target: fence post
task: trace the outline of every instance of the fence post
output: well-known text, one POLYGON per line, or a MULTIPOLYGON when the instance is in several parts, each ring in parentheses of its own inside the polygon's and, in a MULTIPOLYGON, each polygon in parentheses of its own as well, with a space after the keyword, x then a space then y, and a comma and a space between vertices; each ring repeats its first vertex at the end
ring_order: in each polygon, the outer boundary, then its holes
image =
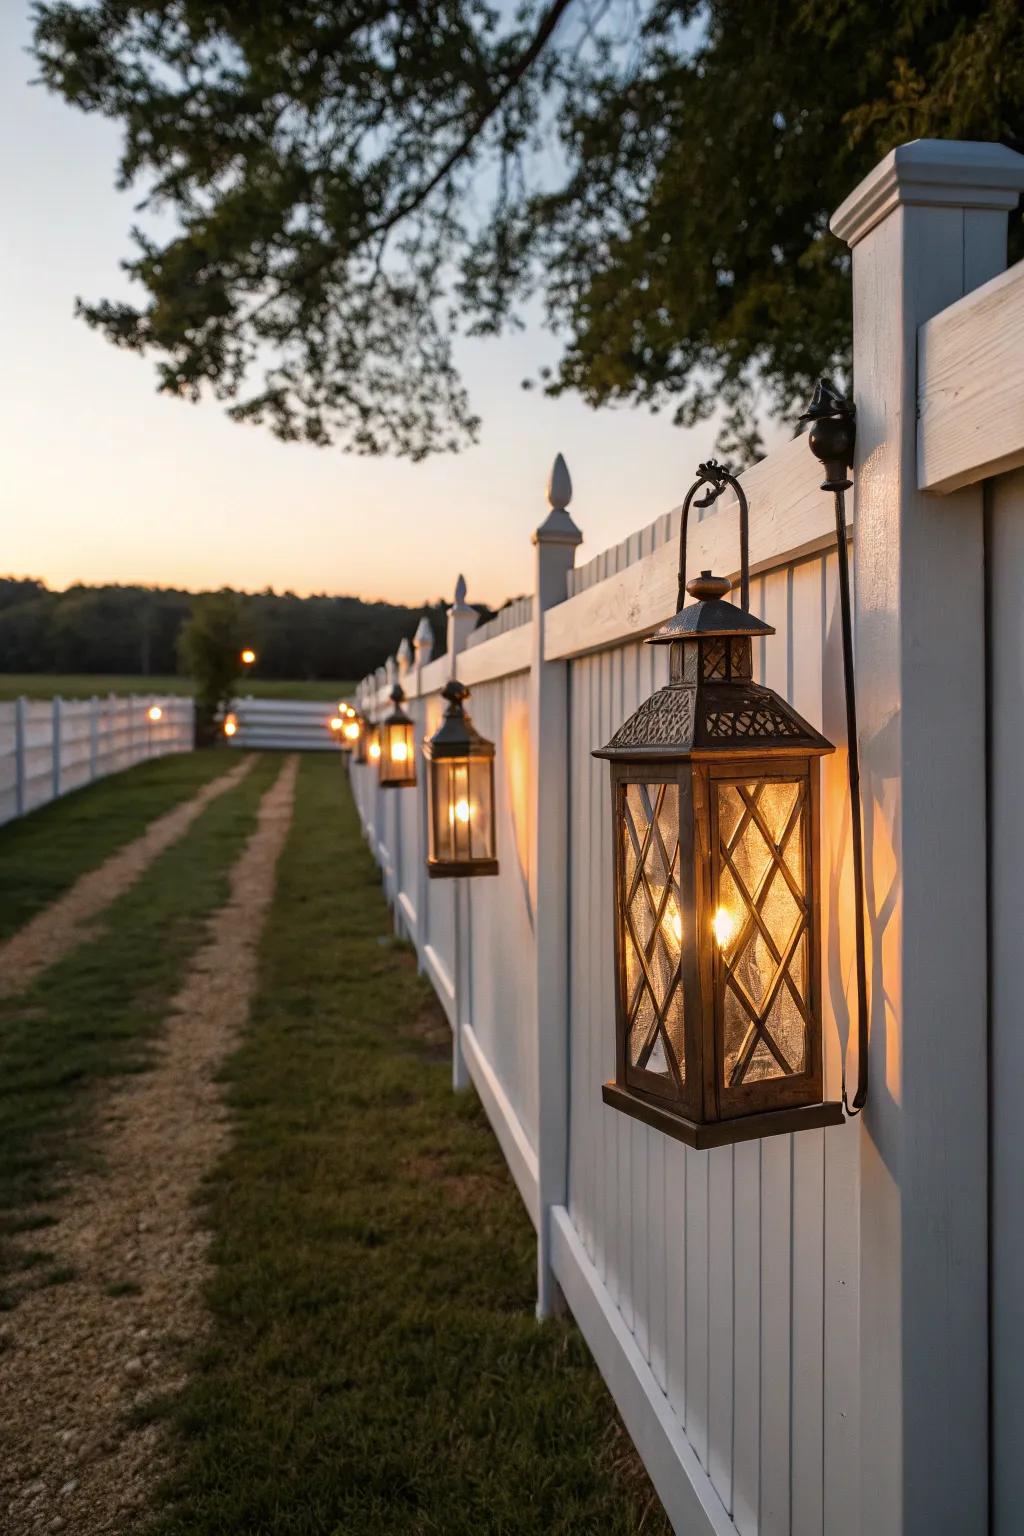
POLYGON ((861 1132, 860 1203, 861 1455, 861 1530, 983 1531, 988 1525, 986 770, 984 529, 981 485, 938 497, 917 491, 917 327, 1005 267, 1007 213, 1024 185, 1024 157, 998 145, 919 140, 893 150, 842 204, 831 228, 853 248, 854 370, 858 424, 855 515, 857 679, 862 755, 871 959, 871 1090, 861 1132))
POLYGON ((26 755, 27 701, 24 696, 19 696, 16 701, 15 718, 15 767, 16 815, 20 817, 25 814, 27 797, 26 772, 26 755))
POLYGON ((556 455, 547 488, 550 511, 534 535, 535 555, 532 661, 530 679, 530 824, 531 830, 530 885, 536 953, 534 976, 538 1082, 538 1279, 537 1316, 544 1319, 561 1303, 550 1263, 550 1220, 552 1207, 567 1203, 569 1080, 569 997, 568 993, 569 883, 568 662, 544 660, 545 612, 567 598, 567 578, 583 536, 567 510, 572 494, 571 478, 561 453, 556 455))
POLYGON ((99 698, 94 694, 90 701, 89 730, 89 781, 93 782, 97 775, 98 750, 99 706, 99 698))
MULTIPOLYGON (((454 955, 455 1023, 453 1031, 452 1088, 458 1090, 468 1087, 470 1079, 462 1050, 461 1031, 463 1024, 469 1020, 470 1008, 471 921, 469 891, 461 889, 467 882, 454 881, 452 894, 454 922, 454 955)), ((464 575, 460 574, 456 582, 453 602, 447 613, 447 653, 449 678, 457 676, 457 657, 466 647, 469 636, 477 626, 479 616, 475 608, 466 602, 467 585, 464 575)))
MULTIPOLYGON (((422 676, 424 668, 431 662, 433 651, 433 632, 429 621, 424 614, 419 620, 413 639, 415 685, 423 735, 426 736, 428 715, 426 701, 422 694, 422 676)), ((421 846, 418 864, 416 905, 417 917, 417 954, 419 969, 423 968, 423 951, 429 939, 429 880, 426 863, 426 848, 421 846)), ((418 826, 426 830, 429 812, 427 776, 425 769, 419 772, 416 792, 419 800, 418 826)))
POLYGON ((59 798, 61 792, 62 712, 62 701, 60 696, 54 696, 52 703, 51 747, 52 751, 52 799, 59 798))

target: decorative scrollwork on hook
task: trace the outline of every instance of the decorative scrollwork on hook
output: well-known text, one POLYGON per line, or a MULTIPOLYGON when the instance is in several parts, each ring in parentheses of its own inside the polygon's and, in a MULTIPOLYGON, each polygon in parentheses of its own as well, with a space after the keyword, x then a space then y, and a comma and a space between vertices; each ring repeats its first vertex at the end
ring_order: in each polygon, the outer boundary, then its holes
POLYGON ((713 459, 698 464, 696 480, 687 493, 682 509, 680 537, 677 608, 681 611, 687 600, 686 578, 686 553, 689 511, 692 504, 702 509, 712 505, 727 489, 731 489, 737 497, 740 520, 740 607, 749 612, 749 538, 748 533, 749 513, 746 497, 738 478, 724 465, 713 459), (696 496, 702 487, 706 487, 704 496, 696 496))

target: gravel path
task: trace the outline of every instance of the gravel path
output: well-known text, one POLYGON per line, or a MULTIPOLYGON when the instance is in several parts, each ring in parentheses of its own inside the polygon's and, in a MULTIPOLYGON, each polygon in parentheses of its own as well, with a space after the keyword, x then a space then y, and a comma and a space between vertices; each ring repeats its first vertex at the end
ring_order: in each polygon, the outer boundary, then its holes
POLYGON ((256 759, 248 757, 236 767, 202 787, 189 801, 174 808, 155 820, 143 834, 105 860, 102 865, 80 877, 66 893, 31 920, 0 947, 0 998, 12 996, 26 989, 37 976, 89 936, 89 926, 109 904, 135 883, 159 855, 183 836, 205 807, 241 782, 256 759))
POLYGON ((298 760, 290 756, 260 805, 257 827, 232 871, 230 899, 210 920, 208 936, 174 1001, 153 1070, 111 1088, 98 1110, 98 1150, 102 1172, 77 1178, 45 1239, 57 1262, 74 1271, 68 1282, 29 1293, 6 1322, 0 1320, 0 1530, 18 1536, 57 1531, 79 1536, 126 1532, 164 1471, 162 1429, 137 1414, 134 1428, 127 1416, 182 1384, 185 1355, 205 1326, 202 1298, 208 1238, 198 1224, 194 1197, 203 1174, 219 1153, 228 1129, 214 1076, 246 1023, 256 977, 256 951, 274 889, 276 866, 291 820, 298 760))

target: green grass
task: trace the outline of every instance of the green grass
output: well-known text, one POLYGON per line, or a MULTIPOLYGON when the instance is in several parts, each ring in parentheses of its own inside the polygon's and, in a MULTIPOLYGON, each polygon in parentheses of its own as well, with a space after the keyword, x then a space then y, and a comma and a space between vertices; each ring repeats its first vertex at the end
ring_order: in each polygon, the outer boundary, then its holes
POLYGON ((0 828, 0 941, 4 940, 69 887, 80 875, 94 868, 120 848, 141 834, 152 820, 193 795, 212 778, 238 764, 233 753, 207 751, 155 759, 71 793, 21 819, 0 828))
MULTIPOLYGON (((11 700, 23 695, 30 698, 49 699, 58 694, 67 699, 79 699, 112 693, 119 695, 191 695, 193 688, 191 679, 180 676, 132 676, 75 674, 65 675, 0 673, 0 700, 11 700)), ((239 697, 251 694, 255 697, 335 701, 350 694, 356 685, 350 681, 262 679, 258 676, 242 676, 237 684, 239 697)))
POLYGON ((332 760, 309 757, 302 763, 296 812, 262 946, 259 990, 247 1036, 224 1074, 235 1127, 230 1148, 208 1179, 204 1209, 213 1232, 212 1328, 183 1395, 168 1405, 177 1465, 148 1536, 490 1536, 667 1533, 669 1528, 576 1327, 568 1320, 536 1323, 534 1233, 475 1096, 451 1094, 448 1029, 408 950, 388 938, 389 917, 349 799, 332 760))
POLYGON ((151 1041, 161 1026, 193 953, 204 939, 206 919, 227 900, 229 871, 254 827, 259 799, 283 764, 280 756, 261 758, 243 782, 206 808, 183 839, 158 858, 135 886, 107 909, 90 939, 42 974, 22 995, 0 1002, 0 1282, 7 1271, 6 1305, 16 1300, 18 1281, 12 1273, 22 1262, 3 1246, 4 1232, 41 1229, 39 1252, 45 1254, 45 1225, 38 1209, 54 1196, 76 1160, 90 1152, 90 1089, 111 1076, 147 1069, 151 1041))

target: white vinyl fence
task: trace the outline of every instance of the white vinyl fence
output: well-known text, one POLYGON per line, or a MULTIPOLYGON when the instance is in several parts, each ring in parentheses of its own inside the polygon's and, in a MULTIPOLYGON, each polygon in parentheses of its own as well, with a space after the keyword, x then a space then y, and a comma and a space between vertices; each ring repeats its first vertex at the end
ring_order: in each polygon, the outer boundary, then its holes
MULTIPOLYGON (((415 789, 380 791, 373 767, 352 764, 353 793, 399 929, 411 939, 452 1023, 455 1086, 475 1083, 537 1231, 539 1313, 566 1300, 584 1333, 676 1529, 690 1536, 1017 1535, 1024 1503, 1024 1141, 1017 1130, 1024 1079, 1024 1010, 1017 972, 1024 894, 1020 772, 1024 691, 1024 443, 1024 265, 1004 274, 1007 216, 1024 184, 1024 158, 998 146, 920 141, 891 153, 840 208, 832 229, 851 246, 858 439, 852 529, 869 939, 871 1087, 865 1115, 841 1126, 696 1152, 603 1105, 600 1084, 614 1074, 610 799, 607 767, 590 755, 665 677, 664 654, 640 642, 675 609, 677 513, 579 567, 564 475, 553 476, 551 512, 536 533, 534 594, 471 644, 475 617, 460 596, 449 615, 449 654, 433 662, 425 635, 359 687, 361 707, 379 720, 394 679, 402 680, 421 741, 440 721, 440 690, 453 670, 470 688, 473 721, 495 742, 499 876, 471 881, 427 880, 424 772, 415 789)), ((755 645, 755 669, 840 747, 823 765, 821 848, 826 1097, 836 1098, 850 1031, 853 949, 847 782, 833 508, 805 439, 797 439, 743 475, 751 510, 752 607, 778 631, 755 645)), ((690 568, 737 573, 736 503, 723 498, 690 532, 690 568)))
POLYGON ((227 741, 230 747, 254 750, 299 750, 303 751, 338 750, 338 744, 329 727, 329 723, 336 710, 337 701, 333 702, 260 698, 249 697, 234 701, 231 712, 237 728, 227 741))
POLYGON ((81 700, 21 698, 0 702, 0 824, 27 813, 72 790, 150 758, 192 749, 193 741, 193 707, 191 699, 159 695, 119 697, 112 695, 81 700))

